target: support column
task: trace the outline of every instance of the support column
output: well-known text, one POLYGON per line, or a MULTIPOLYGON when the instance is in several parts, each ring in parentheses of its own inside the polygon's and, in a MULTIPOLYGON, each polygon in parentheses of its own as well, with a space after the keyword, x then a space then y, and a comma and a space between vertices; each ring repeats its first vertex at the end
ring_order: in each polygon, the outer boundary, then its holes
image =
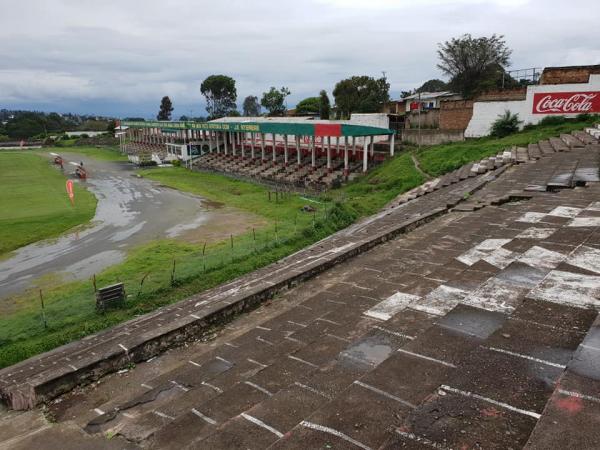
POLYGON ((265 160, 265 137, 263 133, 260 134, 261 138, 261 161, 264 162, 265 160))
POLYGON ((284 166, 287 167, 288 165, 288 135, 284 135, 284 166))
POLYGON ((216 145, 217 149, 217 153, 220 153, 220 146, 219 137, 219 133, 217 130, 215 133, 216 145))
POLYGON ((242 159, 245 159, 245 152, 244 139, 244 135, 241 133, 239 133, 239 138, 241 146, 241 155, 242 159))
POLYGON ((370 136, 370 155, 373 159, 374 153, 374 136, 370 136))
POLYGON ((368 142, 367 137, 364 138, 363 153, 363 173, 367 172, 368 166, 368 150, 369 145, 368 142))
POLYGON ((327 139, 327 169, 329 173, 331 170, 331 136, 328 136, 327 139))
POLYGON ((272 151, 272 158, 274 164, 276 161, 276 135, 274 132, 272 135, 273 140, 272 151))
POLYGON ((224 152, 226 156, 228 153, 228 152, 227 134, 229 134, 226 132, 222 132, 222 135, 224 143, 224 152))
POLYGON ((212 132, 210 131, 208 131, 209 148, 210 153, 213 153, 213 145, 212 132))
POLYGON ((314 170, 316 165, 316 161, 315 136, 313 135, 310 140, 311 144, 311 170, 315 171, 314 170))
POLYGON ((297 163, 299 167, 301 167, 301 163, 300 146, 300 136, 296 135, 295 136, 296 151, 297 159, 297 163))
POLYGON ((395 133, 390 136, 390 156, 394 156, 395 146, 395 133))
POLYGON ((348 138, 349 137, 345 136, 344 149, 344 176, 347 177, 348 177, 348 138))
POLYGON ((356 136, 352 136, 352 144, 353 152, 353 156, 356 157, 356 136))

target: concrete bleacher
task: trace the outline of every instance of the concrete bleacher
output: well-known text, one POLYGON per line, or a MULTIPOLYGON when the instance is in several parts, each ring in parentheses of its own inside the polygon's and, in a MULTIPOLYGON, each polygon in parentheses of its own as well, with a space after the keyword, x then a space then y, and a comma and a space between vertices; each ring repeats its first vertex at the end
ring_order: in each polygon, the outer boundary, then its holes
MULTIPOLYGON (((315 164, 313 168, 310 154, 302 154, 299 165, 295 155, 291 155, 286 166, 283 154, 277 154, 274 161, 270 153, 263 161, 259 155, 253 159, 249 157, 242 158, 239 153, 235 155, 215 152, 204 154, 194 162, 194 167, 203 170, 210 170, 252 178, 270 182, 274 182, 300 188, 309 188, 315 190, 320 190, 339 185, 348 179, 352 179, 362 173, 362 162, 353 158, 349 161, 348 175, 344 173, 344 159, 339 157, 331 159, 331 167, 327 169, 327 157, 320 153, 315 159, 315 164)), ((373 158, 369 166, 374 167, 386 158, 377 154, 378 158, 373 158)))

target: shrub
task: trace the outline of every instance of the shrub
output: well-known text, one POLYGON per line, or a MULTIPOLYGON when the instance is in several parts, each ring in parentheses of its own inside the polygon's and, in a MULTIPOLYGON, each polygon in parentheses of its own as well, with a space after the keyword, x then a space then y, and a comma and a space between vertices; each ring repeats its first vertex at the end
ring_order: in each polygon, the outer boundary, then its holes
POLYGON ((557 115, 555 116, 547 116, 542 119, 539 123, 539 124, 544 125, 559 125, 564 124, 567 120, 565 116, 561 115, 557 115))
POLYGON ((507 136, 516 132, 519 130, 519 125, 523 122, 518 119, 518 114, 512 114, 507 109, 504 114, 498 116, 498 118, 492 125, 490 134, 495 137, 501 138, 507 136))

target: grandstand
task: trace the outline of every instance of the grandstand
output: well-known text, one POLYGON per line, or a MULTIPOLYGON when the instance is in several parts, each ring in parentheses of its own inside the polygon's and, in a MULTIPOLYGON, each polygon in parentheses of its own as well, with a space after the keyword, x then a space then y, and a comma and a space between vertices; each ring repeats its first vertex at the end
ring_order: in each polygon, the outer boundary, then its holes
POLYGON ((320 189, 337 185, 364 172, 394 153, 394 135, 392 130, 341 121, 302 120, 251 118, 242 121, 238 118, 227 118, 205 123, 191 122, 136 122, 126 121, 121 124, 127 131, 121 145, 132 161, 140 163, 145 160, 153 160, 160 163, 179 159, 191 168, 210 170, 294 186, 320 189))

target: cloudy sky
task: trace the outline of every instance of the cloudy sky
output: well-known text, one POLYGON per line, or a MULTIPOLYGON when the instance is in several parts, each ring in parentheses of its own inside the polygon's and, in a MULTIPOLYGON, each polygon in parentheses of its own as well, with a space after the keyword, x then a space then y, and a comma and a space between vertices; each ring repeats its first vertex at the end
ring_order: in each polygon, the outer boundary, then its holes
POLYGON ((442 75, 436 68, 438 43, 465 33, 481 36, 494 33, 503 34, 512 52, 512 68, 591 64, 600 64, 600 8, 597 0, 280 0, 0 0, 0 108, 19 108, 51 111, 151 117, 156 114, 161 96, 170 95, 175 107, 174 116, 206 113, 198 86, 207 75, 221 73, 234 77, 237 82, 239 107, 247 94, 259 95, 271 86, 288 86, 292 92, 288 106, 323 89, 331 92, 336 81, 352 75, 380 76, 385 70, 394 96, 425 81, 442 75))

